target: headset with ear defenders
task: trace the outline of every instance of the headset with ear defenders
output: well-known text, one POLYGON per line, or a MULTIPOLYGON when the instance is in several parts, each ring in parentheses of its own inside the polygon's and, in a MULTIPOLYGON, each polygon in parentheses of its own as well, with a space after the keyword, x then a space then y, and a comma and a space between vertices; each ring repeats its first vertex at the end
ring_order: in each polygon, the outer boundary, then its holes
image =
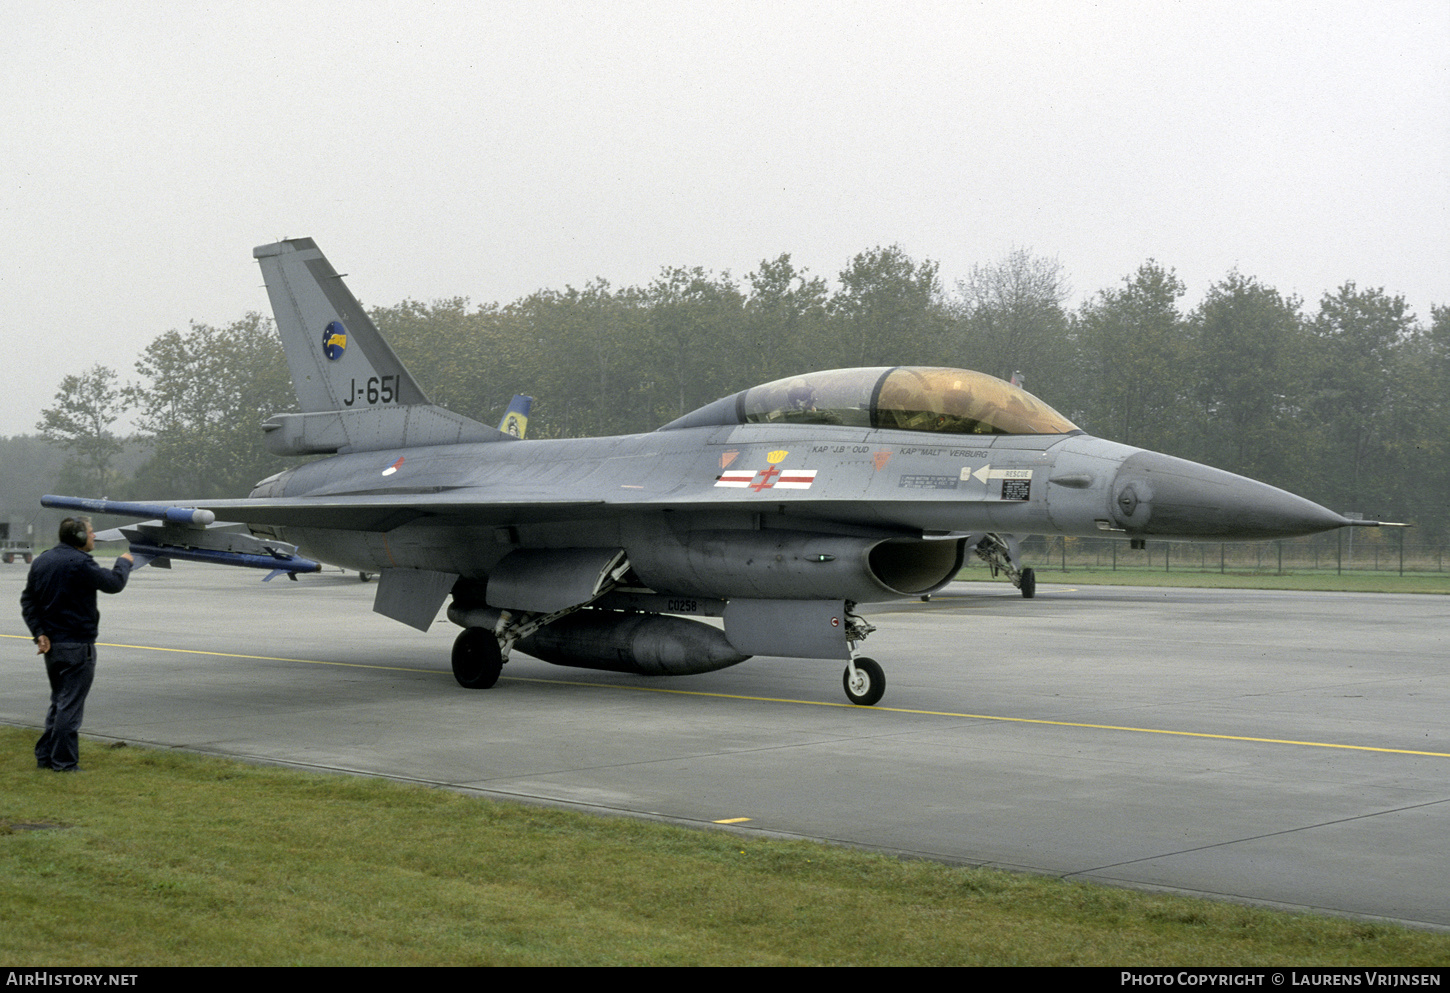
POLYGON ((59 529, 59 537, 62 542, 77 548, 82 548, 87 544, 88 528, 87 519, 66 517, 61 523, 59 529))

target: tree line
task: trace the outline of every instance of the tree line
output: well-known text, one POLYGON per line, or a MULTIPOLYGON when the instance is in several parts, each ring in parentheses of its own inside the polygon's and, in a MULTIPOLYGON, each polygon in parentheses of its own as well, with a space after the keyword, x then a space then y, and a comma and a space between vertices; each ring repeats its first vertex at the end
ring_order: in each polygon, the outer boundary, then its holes
MULTIPOLYGON (((938 264, 889 245, 860 253, 831 282, 796 266, 788 254, 762 262, 742 279, 696 267, 665 268, 647 285, 616 288, 603 279, 560 290, 542 290, 508 304, 474 304, 465 297, 370 308, 372 318, 434 401, 485 423, 495 423, 514 392, 535 396, 530 436, 557 437, 644 432, 725 394, 796 373, 849 366, 946 365, 1023 378, 1028 389, 1092 434, 1218 466, 1301 493, 1337 510, 1418 523, 1426 540, 1443 541, 1450 528, 1450 306, 1434 306, 1428 323, 1411 314, 1403 298, 1347 282, 1312 305, 1235 270, 1210 287, 1196 308, 1183 309, 1184 285, 1172 269, 1152 260, 1071 310, 1067 277, 1058 261, 1019 249, 944 288, 938 264)), ((130 385, 104 366, 65 379, 36 430, 70 453, 63 480, 82 493, 141 498, 244 496, 256 481, 294 462, 267 455, 257 425, 269 415, 296 409, 287 366, 271 320, 253 312, 230 324, 166 331, 147 346, 130 385), (117 471, 124 444, 109 428, 126 410, 134 411, 144 452, 130 473, 117 471)))

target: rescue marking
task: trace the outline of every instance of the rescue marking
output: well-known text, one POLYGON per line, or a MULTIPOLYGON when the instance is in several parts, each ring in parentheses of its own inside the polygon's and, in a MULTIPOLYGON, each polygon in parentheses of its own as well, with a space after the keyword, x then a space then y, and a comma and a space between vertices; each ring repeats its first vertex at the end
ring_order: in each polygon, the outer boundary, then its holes
POLYGON ((958 478, 952 476, 923 474, 903 474, 898 481, 898 488, 927 489, 957 489, 959 482, 958 478))
POLYGON ((960 471, 960 478, 963 482, 973 478, 984 483, 992 479, 1032 480, 1033 470, 1029 469, 992 469, 989 463, 975 470, 970 467, 963 467, 960 471))
POLYGON ((1005 479, 1003 483, 1002 500, 1011 500, 1026 501, 1030 499, 1030 491, 1031 481, 1024 479, 1005 479))

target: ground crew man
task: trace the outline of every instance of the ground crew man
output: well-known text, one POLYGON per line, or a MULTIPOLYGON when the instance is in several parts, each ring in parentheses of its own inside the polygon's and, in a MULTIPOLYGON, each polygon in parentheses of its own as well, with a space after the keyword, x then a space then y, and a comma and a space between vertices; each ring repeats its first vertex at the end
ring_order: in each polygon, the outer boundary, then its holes
POLYGON ((94 679, 99 616, 95 592, 118 593, 124 588, 135 560, 129 552, 120 556, 111 570, 103 569, 90 555, 96 540, 88 519, 65 518, 59 528, 60 544, 33 560, 21 602, 24 619, 45 662, 52 693, 44 731, 35 749, 38 768, 62 772, 78 771, 78 738, 86 697, 94 679))

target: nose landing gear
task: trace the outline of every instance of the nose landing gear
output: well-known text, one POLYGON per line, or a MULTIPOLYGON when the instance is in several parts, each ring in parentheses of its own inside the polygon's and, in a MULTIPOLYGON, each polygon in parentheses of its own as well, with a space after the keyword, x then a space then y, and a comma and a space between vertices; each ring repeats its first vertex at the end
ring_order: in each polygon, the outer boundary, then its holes
POLYGON ((1017 540, 1011 535, 1004 536, 989 532, 975 545, 975 554, 989 565, 993 578, 1003 572, 1024 597, 1029 599, 1035 596, 1035 573, 1031 568, 1019 569, 1020 553, 1017 540))
POLYGON ((854 704, 861 706, 872 706, 881 699, 885 690, 885 678, 883 669, 875 660, 865 657, 850 660, 843 674, 843 685, 847 698, 854 704))

